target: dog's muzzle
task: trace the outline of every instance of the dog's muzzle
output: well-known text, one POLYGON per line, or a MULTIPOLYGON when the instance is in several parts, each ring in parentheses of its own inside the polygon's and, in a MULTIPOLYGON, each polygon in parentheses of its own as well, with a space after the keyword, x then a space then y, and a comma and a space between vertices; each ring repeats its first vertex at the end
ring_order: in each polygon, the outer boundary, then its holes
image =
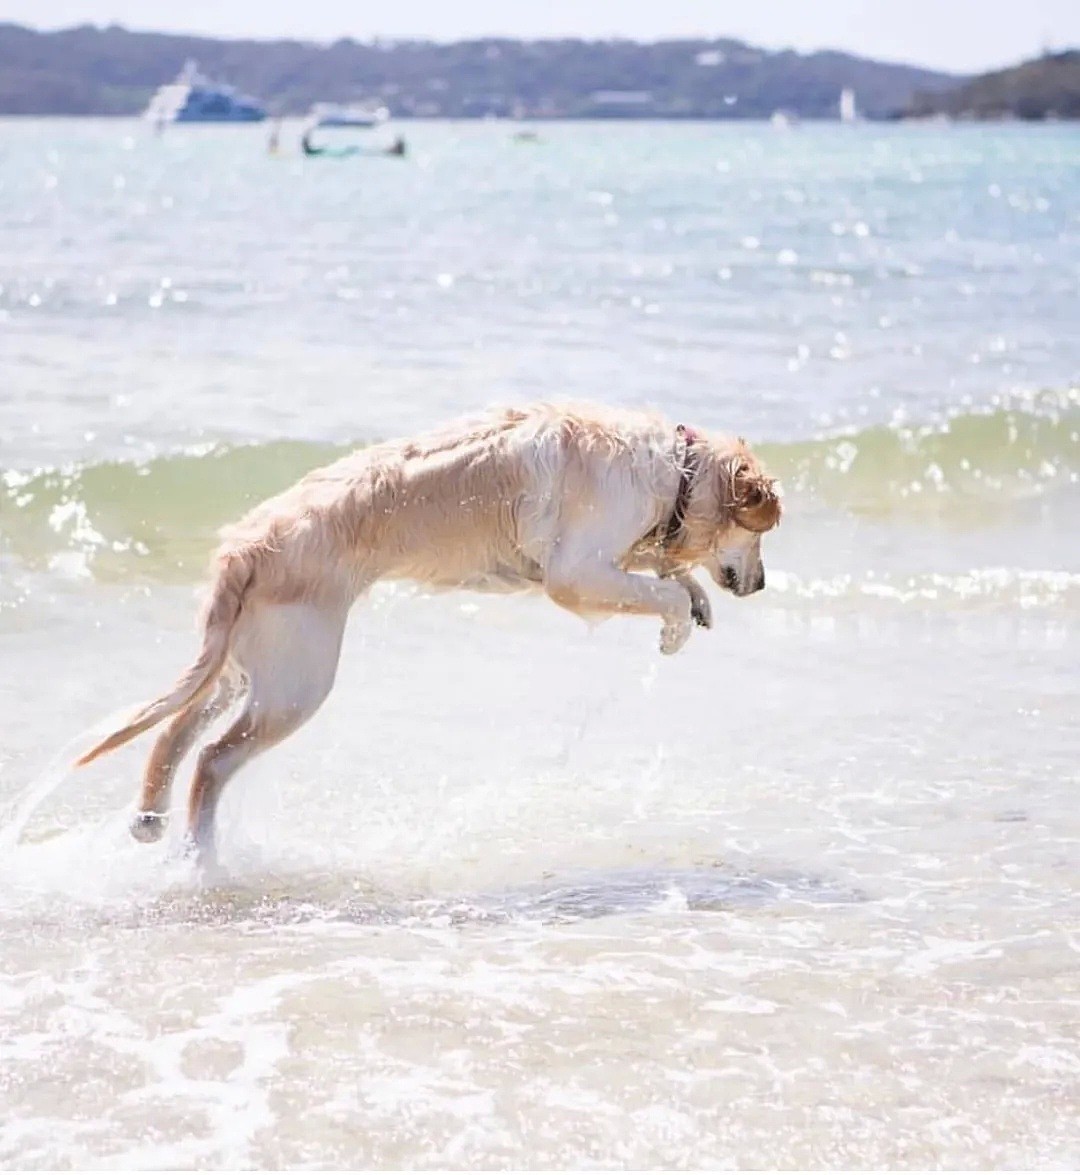
POLYGON ((764 589, 766 581, 764 567, 760 568, 754 581, 748 585, 741 585, 735 568, 725 566, 722 570, 723 588, 738 596, 748 596, 764 589))

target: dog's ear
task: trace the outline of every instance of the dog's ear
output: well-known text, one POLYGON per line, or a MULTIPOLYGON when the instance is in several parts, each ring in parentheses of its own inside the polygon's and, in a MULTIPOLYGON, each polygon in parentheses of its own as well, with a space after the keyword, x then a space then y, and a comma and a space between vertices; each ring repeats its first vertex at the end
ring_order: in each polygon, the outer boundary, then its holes
POLYGON ((744 453, 733 455, 726 463, 726 502, 731 516, 737 524, 749 530, 762 533, 771 529, 779 523, 782 511, 780 499, 775 480, 767 476, 754 459, 744 453))

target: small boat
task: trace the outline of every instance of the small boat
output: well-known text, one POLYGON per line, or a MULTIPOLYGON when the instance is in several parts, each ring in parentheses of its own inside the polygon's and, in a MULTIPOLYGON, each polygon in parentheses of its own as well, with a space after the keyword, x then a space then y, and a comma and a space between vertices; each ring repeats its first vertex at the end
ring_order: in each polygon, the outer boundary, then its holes
POLYGON ((405 139, 399 135, 389 143, 351 144, 336 146, 316 145, 312 139, 313 127, 307 127, 301 138, 301 149, 304 156, 331 159, 340 159, 361 156, 388 156, 405 157, 407 153, 407 145, 405 139))
POLYGON ((839 117, 842 123, 854 123, 860 118, 857 112, 854 89, 844 88, 841 93, 838 105, 839 117))
POLYGON ((189 59, 174 82, 161 86, 152 97, 143 114, 143 118, 161 127, 170 123, 247 123, 263 121, 267 115, 266 109, 255 98, 241 93, 230 85, 213 82, 199 72, 196 62, 189 59))
POLYGON ((366 128, 377 126, 388 119, 389 113, 387 107, 370 103, 340 104, 321 102, 312 106, 309 116, 314 126, 366 128))

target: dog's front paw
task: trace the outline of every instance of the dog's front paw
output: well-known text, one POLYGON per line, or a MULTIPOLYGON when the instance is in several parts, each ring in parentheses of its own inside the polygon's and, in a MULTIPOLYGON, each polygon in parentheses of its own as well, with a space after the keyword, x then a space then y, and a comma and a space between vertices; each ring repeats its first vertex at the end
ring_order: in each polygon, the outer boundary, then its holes
POLYGON ((711 629, 713 625, 713 620, 711 604, 707 595, 703 592, 691 593, 691 617, 696 625, 705 629, 711 629))
POLYGON ((662 654, 669 655, 676 653, 684 646, 692 631, 693 625, 690 620, 682 620, 675 623, 668 622, 663 625, 660 641, 660 650, 662 654))
POLYGON ((160 840, 165 830, 166 822, 166 817, 160 813, 140 811, 136 812, 129 825, 129 830, 133 838, 143 843, 153 843, 160 840))

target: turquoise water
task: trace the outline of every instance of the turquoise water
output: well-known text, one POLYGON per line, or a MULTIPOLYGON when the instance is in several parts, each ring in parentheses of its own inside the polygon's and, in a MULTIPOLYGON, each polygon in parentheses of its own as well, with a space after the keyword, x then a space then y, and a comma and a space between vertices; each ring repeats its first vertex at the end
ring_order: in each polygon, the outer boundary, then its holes
POLYGON ((1066 1166, 1080 1162, 1080 1060, 1076 1054, 1080 539, 1080 131, 1073 127, 541 124, 539 143, 515 143, 506 124, 407 123, 408 159, 303 160, 294 125, 271 158, 264 128, 174 128, 159 137, 131 121, 0 121, 0 1140, 0 1161, 12 1166, 1066 1166), (590 630, 543 601, 381 591, 355 612, 335 693, 314 722, 239 778, 223 803, 225 877, 210 882, 123 832, 146 745, 74 775, 65 770, 81 730, 167 684, 191 655, 194 596, 219 525, 341 451, 495 403, 562 396, 659 407, 673 420, 745 434, 785 486, 785 523, 764 541, 769 590, 747 601, 716 599, 716 627, 661 663, 649 622, 620 619, 590 630))
POLYGON ((265 130, 192 128, 156 139, 130 123, 27 122, 4 124, 3 219, 6 362, 20 364, 0 419, 4 462, 86 459, 88 452, 115 455, 206 439, 351 439, 367 430, 418 427, 435 415, 492 401, 561 394, 655 402, 714 424, 777 441, 802 438, 820 429, 889 421, 901 410, 920 423, 1016 388, 1065 388, 1078 378, 1074 303, 1080 252, 1076 186, 1080 140, 1075 128, 811 126, 786 134, 758 125, 561 125, 545 129, 543 144, 511 144, 504 128, 482 124, 409 124, 412 159, 307 160, 264 153, 265 130))

